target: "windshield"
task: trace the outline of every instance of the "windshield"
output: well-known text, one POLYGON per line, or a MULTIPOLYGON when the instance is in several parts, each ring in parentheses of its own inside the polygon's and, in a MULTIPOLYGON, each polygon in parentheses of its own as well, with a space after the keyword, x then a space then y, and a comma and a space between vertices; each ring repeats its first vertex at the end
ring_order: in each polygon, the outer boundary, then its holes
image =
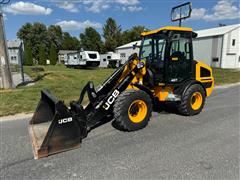
POLYGON ((159 34, 157 35, 146 37, 142 40, 142 45, 140 51, 140 56, 139 54, 140 59, 149 59, 154 60, 152 59, 159 60, 164 60, 164 56, 165 50, 166 40, 164 35, 159 34))

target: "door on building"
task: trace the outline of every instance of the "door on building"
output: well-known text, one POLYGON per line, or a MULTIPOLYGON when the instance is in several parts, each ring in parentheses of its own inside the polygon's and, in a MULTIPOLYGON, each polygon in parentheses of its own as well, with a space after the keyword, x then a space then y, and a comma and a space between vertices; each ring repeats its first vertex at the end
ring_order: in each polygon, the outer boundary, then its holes
POLYGON ((237 56, 234 54, 227 54, 226 58, 226 62, 225 60, 227 66, 225 67, 227 68, 231 68, 232 69, 237 68, 238 60, 237 61, 237 56))

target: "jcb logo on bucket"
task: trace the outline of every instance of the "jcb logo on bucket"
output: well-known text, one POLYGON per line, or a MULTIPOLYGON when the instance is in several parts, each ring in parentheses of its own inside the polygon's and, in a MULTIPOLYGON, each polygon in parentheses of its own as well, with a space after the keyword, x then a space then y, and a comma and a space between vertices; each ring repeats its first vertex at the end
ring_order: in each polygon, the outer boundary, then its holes
POLYGON ((70 122, 72 122, 73 118, 72 120, 72 117, 68 117, 70 118, 66 118, 58 120, 59 125, 60 124, 64 124, 70 122))
POLYGON ((107 101, 103 106, 104 109, 107 110, 109 109, 112 104, 113 104, 115 100, 118 96, 120 93, 117 89, 116 89, 108 99, 107 101))

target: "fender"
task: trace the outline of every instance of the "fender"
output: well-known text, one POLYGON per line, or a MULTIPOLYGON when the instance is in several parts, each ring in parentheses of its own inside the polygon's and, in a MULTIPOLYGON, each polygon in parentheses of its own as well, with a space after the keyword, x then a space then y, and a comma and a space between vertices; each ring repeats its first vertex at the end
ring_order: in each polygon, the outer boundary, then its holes
POLYGON ((198 81, 194 80, 189 80, 191 81, 187 81, 180 86, 180 87, 175 90, 174 89, 174 93, 181 95, 182 98, 189 87, 195 84, 199 84, 204 90, 206 96, 206 90, 202 83, 198 81))

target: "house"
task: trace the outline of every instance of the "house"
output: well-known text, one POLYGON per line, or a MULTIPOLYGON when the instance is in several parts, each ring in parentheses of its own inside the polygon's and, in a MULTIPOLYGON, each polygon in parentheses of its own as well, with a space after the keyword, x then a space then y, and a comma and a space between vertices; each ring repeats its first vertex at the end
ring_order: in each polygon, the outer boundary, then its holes
POLYGON ((23 55, 24 49, 23 42, 19 40, 8 40, 7 43, 8 52, 9 60, 10 64, 17 65, 21 65, 23 61, 23 55))
POLYGON ((119 54, 120 54, 121 62, 121 64, 123 64, 128 60, 129 56, 133 54, 134 53, 139 53, 141 42, 142 41, 136 41, 129 43, 116 48, 115 52, 119 54))
MULTIPOLYGON (((198 34, 197 38, 193 39, 193 43, 194 59, 204 62, 212 67, 223 68, 240 68, 240 24, 235 24, 231 25, 196 31, 194 31, 198 34)), ((139 48, 142 41, 135 41, 122 46, 116 48, 116 52, 121 54, 121 58, 126 61, 131 54, 135 53, 139 53, 139 48), (136 48, 134 51, 133 46, 136 43, 136 48)))
POLYGON ((67 62, 68 58, 68 54, 71 53, 76 53, 79 51, 75 50, 60 50, 58 53, 58 63, 63 64, 65 64, 67 62))
POLYGON ((240 68, 240 41, 239 43, 240 37, 240 24, 234 24, 236 25, 232 25, 219 27, 208 29, 197 31, 195 32, 199 35, 198 36, 197 38, 193 40, 194 58, 203 62, 211 66, 211 67, 226 68, 240 68))

